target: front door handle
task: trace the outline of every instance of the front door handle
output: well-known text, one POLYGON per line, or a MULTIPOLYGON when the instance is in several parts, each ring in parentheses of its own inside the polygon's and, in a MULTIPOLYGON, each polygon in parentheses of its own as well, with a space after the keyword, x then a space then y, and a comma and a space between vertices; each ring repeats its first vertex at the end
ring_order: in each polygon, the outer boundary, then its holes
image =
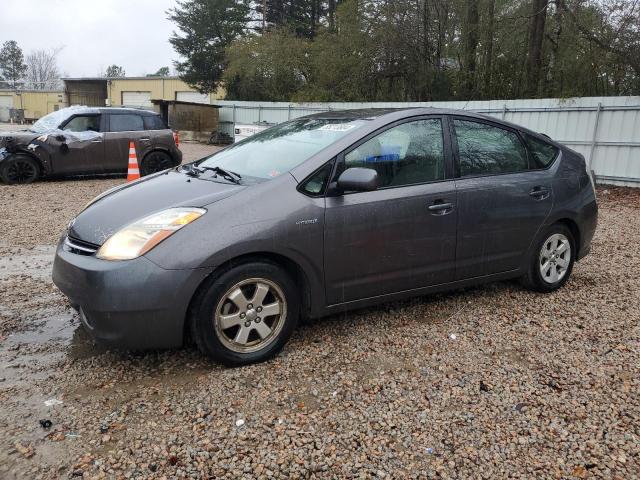
POLYGON ((449 202, 446 202, 442 200, 436 200, 434 203, 428 206, 428 210, 432 212, 433 214, 438 215, 444 215, 450 213, 453 209, 453 204, 449 202))
POLYGON ((535 186, 529 193, 530 196, 533 197, 538 200, 543 200, 549 197, 550 193, 548 188, 541 186, 535 186))

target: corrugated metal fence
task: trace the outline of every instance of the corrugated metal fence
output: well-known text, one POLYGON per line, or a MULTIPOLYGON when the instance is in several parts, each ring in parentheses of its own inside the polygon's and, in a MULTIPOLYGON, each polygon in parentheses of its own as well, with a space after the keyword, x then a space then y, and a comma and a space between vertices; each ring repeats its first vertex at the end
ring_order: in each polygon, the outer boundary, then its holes
POLYGON ((461 109, 482 113, 506 120, 545 134, 583 154, 594 171, 599 182, 640 187, 640 96, 627 97, 591 97, 560 99, 545 99, 527 100, 411 103, 401 102, 375 103, 308 103, 217 101, 215 105, 220 105, 220 119, 222 128, 231 134, 234 123, 251 124, 262 122, 279 123, 298 117, 323 111, 359 108, 439 107, 461 109))

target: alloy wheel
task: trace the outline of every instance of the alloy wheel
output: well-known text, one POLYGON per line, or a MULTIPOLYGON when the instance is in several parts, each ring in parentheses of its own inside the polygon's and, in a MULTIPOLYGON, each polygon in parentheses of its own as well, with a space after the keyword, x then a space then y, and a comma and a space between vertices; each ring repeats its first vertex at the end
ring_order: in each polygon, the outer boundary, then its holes
POLYGON ((263 349, 277 338, 285 322, 287 311, 287 305, 284 294, 279 286, 272 281, 262 278, 251 278, 242 281, 231 287, 221 298, 217 305, 215 312, 214 323, 216 334, 221 342, 232 351, 240 353, 250 353, 263 349))
POLYGON ((165 154, 161 152, 152 152, 145 157, 143 164, 143 170, 145 175, 147 175, 171 168, 172 164, 171 159, 165 154))
POLYGON ((539 266, 541 277, 546 283, 553 284, 558 282, 563 279, 566 274, 571 263, 571 245, 569 239, 563 234, 557 233, 550 236, 543 244, 539 254, 539 266))
POLYGON ((9 164, 6 171, 6 178, 11 183, 26 183, 33 180, 37 175, 37 170, 33 163, 27 160, 20 159, 16 159, 9 164))

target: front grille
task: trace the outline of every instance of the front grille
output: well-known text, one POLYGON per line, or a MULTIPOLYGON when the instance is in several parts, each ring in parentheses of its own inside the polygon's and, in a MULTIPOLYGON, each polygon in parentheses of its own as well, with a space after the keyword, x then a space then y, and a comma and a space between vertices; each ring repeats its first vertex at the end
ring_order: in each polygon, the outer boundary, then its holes
POLYGON ((67 236, 64 242, 64 249, 70 252, 81 255, 90 256, 94 255, 101 246, 88 242, 78 239, 73 237, 67 236))

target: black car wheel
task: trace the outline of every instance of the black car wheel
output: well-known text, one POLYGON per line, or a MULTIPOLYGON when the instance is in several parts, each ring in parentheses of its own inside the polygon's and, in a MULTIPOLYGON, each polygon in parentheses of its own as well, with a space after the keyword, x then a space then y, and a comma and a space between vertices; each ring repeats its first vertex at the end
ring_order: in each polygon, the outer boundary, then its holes
POLYGON ((577 252, 575 240, 570 230, 564 224, 554 224, 543 231, 538 237, 528 267, 527 273, 522 280, 525 287, 531 290, 546 293, 559 289, 567 282, 571 274, 577 252))
POLYGON ((266 262, 256 262, 239 265, 211 279, 200 292, 194 301, 191 312, 191 333, 200 350, 205 354, 216 360, 229 366, 237 366, 264 361, 272 357, 280 351, 287 342, 295 328, 299 314, 299 294, 290 276, 277 265, 266 262))
POLYGON ((17 154, 19 155, 14 155, 0 165, 0 177, 4 183, 11 184, 26 184, 31 183, 37 179, 40 175, 40 168, 37 162, 32 158, 26 155, 17 154))
POLYGON ((141 167, 141 174, 144 176, 174 167, 173 159, 166 152, 160 151, 152 151, 144 157, 141 167))

